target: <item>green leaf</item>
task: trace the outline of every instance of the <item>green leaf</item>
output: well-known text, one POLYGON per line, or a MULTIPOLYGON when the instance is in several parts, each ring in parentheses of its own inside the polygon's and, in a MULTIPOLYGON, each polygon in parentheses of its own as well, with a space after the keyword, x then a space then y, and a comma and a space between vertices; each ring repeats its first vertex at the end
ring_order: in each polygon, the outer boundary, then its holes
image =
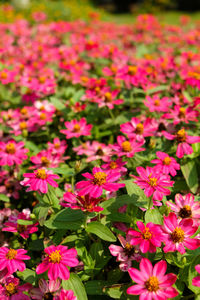
POLYGON ((163 223, 163 219, 162 216, 159 211, 158 208, 153 208, 155 209, 148 209, 145 214, 145 222, 147 223, 151 222, 157 224, 161 224, 163 223))
POLYGON ((161 85, 159 86, 158 86, 154 88, 147 90, 147 95, 150 95, 161 91, 165 91, 169 89, 169 86, 165 85, 161 85))
POLYGON ((102 224, 103 223, 97 222, 92 222, 88 224, 86 228, 86 231, 94 234, 101 238, 103 240, 107 241, 112 242, 116 241, 116 237, 114 235, 110 230, 110 229, 102 224))
POLYGON ((139 187, 131 180, 127 180, 122 182, 125 183, 128 195, 132 197, 134 200, 134 205, 139 207, 148 208, 148 204, 149 200, 144 193, 144 191, 139 187))
POLYGON ((71 168, 66 167, 62 167, 60 168, 49 168, 49 169, 54 171, 54 173, 63 174, 61 175, 69 176, 73 176, 75 173, 73 169, 71 168))
POLYGON ((105 293, 103 291, 104 286, 105 286, 110 283, 108 281, 98 280, 92 280, 94 281, 90 281, 85 284, 86 291, 88 295, 105 295, 105 293))
POLYGON ((198 175, 196 165, 194 160, 190 160, 192 161, 189 161, 185 164, 181 166, 181 170, 188 186, 192 193, 196 193, 198 188, 198 175))
POLYGON ((0 194, 0 200, 4 202, 9 202, 10 201, 9 197, 4 194, 0 194))
POLYGON ((62 102, 62 101, 55 97, 50 97, 50 101, 55 107, 56 108, 59 110, 62 110, 66 108, 66 107, 62 102))
POLYGON ((88 300, 87 294, 86 293, 85 288, 82 282, 77 274, 71 273, 70 274, 70 278, 68 280, 64 280, 62 281, 62 285, 65 290, 73 290, 75 295, 76 296, 78 300, 88 300))
POLYGON ((35 282, 36 280, 36 275, 35 271, 34 271, 30 269, 26 268, 23 272, 19 272, 18 270, 17 275, 18 277, 25 282, 31 283, 31 284, 35 282))
POLYGON ((38 220, 40 225, 43 226, 48 214, 49 208, 49 206, 40 204, 39 204, 37 205, 36 205, 33 211, 34 214, 36 215, 37 219, 38 220))
POLYGON ((45 226, 51 229, 69 229, 76 230, 80 228, 83 222, 84 216, 82 212, 82 211, 77 210, 73 210, 69 208, 68 208, 59 212, 44 223, 45 226))
POLYGON ((36 223, 36 221, 34 220, 30 220, 18 219, 17 222, 19 225, 23 225, 27 226, 28 225, 32 225, 36 223))

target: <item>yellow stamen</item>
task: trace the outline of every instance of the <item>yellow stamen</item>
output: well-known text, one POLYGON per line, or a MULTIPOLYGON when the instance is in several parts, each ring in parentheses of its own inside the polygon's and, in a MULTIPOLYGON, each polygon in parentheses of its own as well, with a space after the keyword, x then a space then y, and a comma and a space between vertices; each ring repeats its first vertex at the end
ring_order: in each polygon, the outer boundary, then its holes
POLYGON ((61 261, 62 257, 60 253, 60 250, 56 250, 52 252, 49 256, 49 261, 53 263, 59 263, 61 261))
POLYGON ((94 175, 93 183, 96 185, 99 185, 100 186, 106 183, 106 180, 107 174, 103 172, 96 172, 94 175))
POLYGON ((176 229, 171 233, 171 238, 174 243, 178 243, 183 242, 185 234, 183 230, 179 227, 174 228, 176 229))
POLYGON ((177 135, 177 138, 178 142, 185 142, 186 140, 186 133, 184 129, 182 129, 178 131, 176 135, 177 135))
POLYGON ((6 146, 6 153, 11 154, 15 154, 16 150, 15 145, 12 143, 8 143, 6 146))
POLYGON ((38 169, 36 173, 36 177, 40 179, 46 179, 47 177, 46 171, 43 169, 38 169))
POLYGON ((184 205, 186 206, 183 206, 180 210, 178 215, 183 219, 184 218, 188 218, 192 217, 192 213, 191 208, 189 205, 184 205))
POLYGON ((7 285, 5 285, 6 292, 6 296, 8 296, 8 297, 16 293, 17 292, 16 285, 13 283, 11 282, 7 285))
POLYGON ((151 276, 145 283, 145 288, 150 292, 156 292, 159 288, 159 282, 157 277, 155 276, 151 276))
POLYGON ((130 152, 132 149, 131 145, 129 141, 124 141, 121 145, 124 152, 130 152))
POLYGON ((151 239, 152 235, 152 234, 147 226, 144 231, 143 230, 142 235, 143 239, 147 240, 151 239))
POLYGON ((75 124, 73 130, 75 132, 79 132, 81 128, 79 124, 75 124))
POLYGON ((167 156, 167 157, 164 158, 163 163, 165 165, 170 165, 171 161, 171 158, 167 156))
POLYGON ((16 257, 17 253, 17 251, 13 249, 9 249, 9 250, 6 255, 6 258, 10 260, 14 259, 16 257))
POLYGON ((135 132, 138 134, 142 134, 144 130, 144 127, 142 123, 138 123, 136 126, 136 128, 135 132))

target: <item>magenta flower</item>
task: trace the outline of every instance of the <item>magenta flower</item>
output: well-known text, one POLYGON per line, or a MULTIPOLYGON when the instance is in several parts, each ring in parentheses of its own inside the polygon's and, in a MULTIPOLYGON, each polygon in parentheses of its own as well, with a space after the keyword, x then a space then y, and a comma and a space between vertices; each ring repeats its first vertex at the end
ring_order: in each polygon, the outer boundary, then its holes
POLYGON ((164 217, 163 234, 164 232, 164 244, 165 242, 164 252, 171 252, 178 251, 182 254, 186 253, 185 252, 185 247, 191 250, 198 248, 200 244, 200 240, 193 238, 189 238, 197 231, 198 227, 199 226, 193 226, 193 222, 192 219, 177 219, 177 217, 174 213, 170 213, 168 217, 164 217))
POLYGON ((103 188, 104 189, 111 192, 116 191, 120 188, 124 187, 126 185, 124 184, 114 182, 117 181, 121 176, 121 174, 117 172, 108 173, 107 171, 103 171, 100 167, 94 167, 92 173, 93 174, 87 173, 85 173, 81 175, 85 177, 90 180, 85 181, 81 181, 76 184, 76 189, 80 189, 79 194, 81 196, 88 194, 92 197, 97 198, 101 196, 103 192, 103 188))
POLYGON ((147 197, 153 196, 153 200, 156 200, 161 201, 165 195, 170 195, 170 192, 171 193, 169 189, 166 189, 166 187, 172 187, 175 181, 171 181, 169 175, 165 175, 159 172, 155 167, 153 168, 147 166, 146 170, 142 167, 137 167, 136 169, 138 173, 140 176, 139 177, 135 176, 131 176, 136 179, 135 183, 141 188, 144 189, 144 192, 147 197))
POLYGON ((30 297, 23 293, 25 290, 26 292, 30 290, 32 286, 30 283, 22 284, 24 285, 19 285, 20 282, 19 279, 12 276, 10 276, 3 280, 3 285, 1 282, 0 287, 0 298, 3 300, 29 300, 30 298, 30 297))
POLYGON ((2 166, 6 165, 11 166, 15 164, 18 165, 22 164, 23 160, 27 159, 27 155, 24 153, 26 153, 30 150, 24 148, 24 142, 21 142, 17 143, 13 140, 9 140, 11 141, 7 142, 8 143, 0 142, 0 166, 2 166))
POLYGON ((73 291, 71 290, 66 290, 62 289, 59 296, 59 300, 77 300, 77 297, 75 296, 73 291))
POLYGON ((151 163, 156 164, 156 168, 161 172, 164 174, 172 174, 170 175, 174 176, 178 173, 175 171, 180 169, 180 166, 173 157, 171 157, 167 154, 163 152, 159 151, 155 153, 159 159, 155 159, 151 161, 151 163))
POLYGON ((91 195, 88 194, 84 196, 74 195, 74 194, 70 192, 66 192, 63 196, 63 200, 65 200, 60 203, 63 207, 69 207, 72 209, 81 209, 82 211, 95 212, 99 212, 103 210, 104 209, 97 204, 104 200, 102 199, 104 198, 94 198, 89 196, 91 195))
POLYGON ((6 247, 0 247, 0 270, 7 268, 9 273, 12 274, 18 270, 20 271, 24 271, 26 267, 24 262, 22 261, 25 260, 29 260, 30 258, 29 256, 25 255, 27 252, 26 250, 22 249, 17 249, 17 250, 10 248, 10 249, 6 247))
POLYGON ((198 201, 195 201, 195 196, 189 193, 183 196, 180 194, 176 194, 175 199, 175 204, 169 201, 166 202, 166 203, 177 216, 178 217, 182 219, 189 218, 191 218, 194 222, 195 224, 199 224, 200 216, 200 205, 198 201))
POLYGON ((59 176, 55 174, 50 170, 46 170, 45 168, 40 168, 42 169, 35 170, 34 173, 26 173, 22 175, 26 178, 24 180, 19 183, 24 186, 28 186, 27 192, 28 191, 39 191, 42 193, 47 193, 48 191, 48 184, 49 184, 54 187, 58 187, 58 184, 52 179, 59 179, 59 176))
POLYGON ((103 169, 110 172, 119 172, 123 175, 127 172, 127 168, 124 167, 124 165, 128 162, 124 162, 123 163, 122 158, 119 158, 115 160, 110 160, 110 161, 106 163, 101 166, 102 168, 103 169))
POLYGON ((189 144, 199 143, 200 141, 200 137, 196 136, 188 136, 188 135, 183 128, 178 131, 177 131, 175 135, 173 135, 165 131, 163 131, 163 135, 169 140, 176 140, 178 143, 176 154, 176 155, 178 158, 182 158, 185 154, 188 155, 193 153, 193 149, 192 148, 189 144))
POLYGON ((61 130, 60 132, 66 135, 66 138, 69 139, 73 137, 75 137, 77 138, 81 136, 87 136, 91 134, 92 125, 86 123, 86 119, 84 118, 83 117, 80 121, 76 120, 72 120, 71 122, 65 122, 65 125, 67 129, 61 130))
POLYGON ((111 146, 114 151, 114 155, 115 154, 120 157, 120 156, 133 157, 136 152, 140 152, 145 150, 146 149, 142 148, 144 141, 137 142, 133 139, 128 140, 123 136, 118 136, 117 139, 117 143, 111 146))
MULTIPOLYGON (((195 286, 200 287, 200 276, 196 276, 198 277, 194 277, 192 280, 192 284, 195 286)), ((200 274, 200 264, 195 266, 195 270, 200 274)))
POLYGON ((109 247, 109 248, 111 255, 115 256, 120 263, 119 268, 124 272, 128 271, 128 269, 132 266, 132 262, 133 260, 140 261, 142 257, 139 252, 138 248, 130 244, 130 240, 131 240, 129 235, 127 235, 126 239, 120 235, 119 234, 118 238, 122 246, 119 246, 111 244, 109 247))
POLYGON ((156 252, 156 247, 160 247, 163 240, 164 239, 162 231, 160 225, 155 224, 151 223, 152 222, 146 224, 146 227, 141 221, 137 221, 136 225, 137 224, 139 231, 130 228, 127 233, 130 237, 130 244, 133 245, 139 245, 139 247, 142 253, 150 252, 151 253, 156 252))
POLYGON ((36 273, 39 274, 46 272, 48 269, 48 278, 51 280, 55 280, 58 278, 65 280, 69 280, 70 273, 67 267, 73 267, 77 266, 79 262, 77 258, 76 259, 77 253, 76 249, 68 249, 68 247, 59 245, 60 246, 53 246, 53 245, 44 249, 44 250, 47 255, 40 265, 38 265, 36 269, 36 273))
POLYGON ((165 97, 164 96, 161 100, 157 95, 152 96, 154 97, 147 96, 145 102, 144 100, 144 105, 148 107, 150 112, 164 112, 168 111, 169 107, 171 106, 172 102, 169 98, 165 97))
POLYGON ((40 278, 38 283, 39 287, 40 288, 35 288, 35 287, 30 290, 29 293, 31 297, 31 299, 41 300, 50 298, 54 300, 59 300, 59 298, 58 296, 54 296, 58 294, 61 286, 61 280, 57 278, 56 280, 48 280, 48 281, 42 278, 40 278))
POLYGON ((139 298, 141 300, 165 300, 176 297, 178 294, 177 290, 171 286, 176 282, 177 276, 172 273, 165 274, 167 269, 167 263, 162 260, 155 264, 154 268, 151 263, 147 258, 143 258, 140 263, 140 271, 134 268, 130 268, 128 272, 132 280, 138 284, 132 286, 127 289, 127 294, 136 295, 140 295, 139 298))

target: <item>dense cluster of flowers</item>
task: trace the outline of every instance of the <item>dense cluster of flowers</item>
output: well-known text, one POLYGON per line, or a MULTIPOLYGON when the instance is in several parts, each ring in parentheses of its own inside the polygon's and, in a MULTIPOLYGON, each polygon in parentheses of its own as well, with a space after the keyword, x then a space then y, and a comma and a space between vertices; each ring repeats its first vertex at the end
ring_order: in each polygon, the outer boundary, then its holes
POLYGON ((62 21, 47 23, 38 15, 39 20, 33 26, 23 19, 13 23, 0 25, 0 200, 0 299, 11 300, 43 299, 66 300, 107 299, 132 299, 130 295, 136 295, 141 300, 161 300, 184 297, 191 299, 200 294, 200 263, 199 254, 200 240, 199 229, 200 221, 199 186, 200 170, 199 166, 200 150, 199 116, 200 112, 199 24, 175 26, 160 24, 154 16, 141 14, 133 25, 117 25, 100 21, 95 17, 91 23, 81 21, 67 22, 62 21))

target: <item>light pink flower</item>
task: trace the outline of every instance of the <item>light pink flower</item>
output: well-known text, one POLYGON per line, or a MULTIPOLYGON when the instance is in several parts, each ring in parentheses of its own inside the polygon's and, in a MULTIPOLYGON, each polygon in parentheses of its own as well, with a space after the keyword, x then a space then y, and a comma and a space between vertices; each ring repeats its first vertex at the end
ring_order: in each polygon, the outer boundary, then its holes
POLYGON ((139 245, 139 247, 142 253, 150 252, 151 253, 156 252, 156 247, 160 247, 163 240, 164 239, 160 225, 154 224, 151 222, 146 224, 146 227, 141 221, 137 221, 136 223, 138 227, 139 231, 133 230, 135 229, 130 228, 127 232, 130 237, 130 244, 133 245, 139 245))
POLYGON ((164 174, 172 174, 170 175, 174 176, 178 173, 175 171, 180 169, 180 166, 173 157, 171 157, 167 154, 163 152, 159 151, 155 153, 159 159, 155 159, 151 161, 151 163, 156 164, 156 168, 161 172, 164 174))
POLYGON ((30 295, 32 299, 41 300, 45 299, 51 296, 53 300, 59 300, 59 297, 57 296, 52 296, 58 293, 55 292, 59 292, 61 285, 61 281, 58 277, 56 280, 48 280, 48 281, 42 278, 40 278, 38 283, 39 287, 40 288, 32 288, 29 292, 30 295))
POLYGON ((13 140, 11 140, 6 143, 2 142, 0 142, 0 166, 2 166, 6 165, 11 166, 15 164, 18 165, 22 164, 23 160, 27 159, 27 155, 24 153, 26 153, 30 150, 24 148, 24 142, 21 142, 17 143, 13 140))
POLYGON ((42 193, 47 193, 48 191, 48 184, 54 187, 58 187, 58 184, 52 179, 59 179, 59 176, 55 174, 50 170, 46 170, 45 168, 40 168, 42 169, 35 170, 34 173, 26 173, 22 175, 26 178, 24 180, 19 183, 24 186, 28 186, 27 192, 28 191, 39 191, 42 193))
POLYGON ((103 192, 103 188, 104 189, 111 192, 113 191, 117 191, 120 187, 121 188, 125 186, 125 184, 114 182, 117 181, 121 176, 121 174, 117 172, 109 173, 106 172, 108 171, 104 171, 99 167, 94 167, 92 173, 93 174, 87 173, 85 173, 81 175, 85 177, 90 180, 85 181, 81 181, 76 184, 76 189, 80 189, 79 194, 81 196, 88 194, 92 197, 97 198, 101 196, 103 192))
POLYGON ((60 132, 66 135, 66 138, 69 139, 73 137, 75 137, 77 138, 81 136, 87 136, 91 134, 92 125, 86 123, 86 119, 84 118, 83 117, 80 121, 76 120, 73 120, 69 122, 65 122, 65 125, 67 129, 61 130, 60 132))
POLYGON ((182 254, 186 253, 185 252, 185 247, 191 250, 193 250, 199 247, 200 243, 199 239, 191 238, 191 236, 197 231, 198 227, 198 226, 193 225, 193 223, 192 219, 178 219, 176 215, 174 213, 170 213, 168 217, 164 216, 164 223, 163 227, 164 239, 165 246, 163 249, 165 253, 167 252, 171 252, 178 251, 182 254))
POLYGON ((55 280, 58 278, 65 280, 69 280, 70 273, 67 267, 74 267, 78 265, 77 253, 76 249, 68 249, 68 247, 59 245, 60 246, 53 246, 53 245, 44 249, 44 250, 47 255, 44 259, 41 264, 38 265, 36 269, 36 273, 39 274, 46 272, 48 269, 48 278, 51 280, 55 280))
POLYGON ((7 268, 9 273, 11 274, 17 271, 17 270, 22 271, 24 271, 26 267, 24 262, 22 261, 25 260, 29 260, 30 258, 29 256, 25 255, 27 252, 26 250, 22 249, 17 249, 17 250, 10 248, 10 249, 6 247, 0 247, 0 270, 7 268))
POLYGON ((147 258, 143 258, 140 263, 140 271, 134 268, 130 268, 128 272, 131 278, 137 284, 132 286, 127 289, 127 294, 135 295, 139 295, 139 300, 165 300, 176 297, 178 294, 177 290, 171 286, 176 282, 177 276, 172 273, 165 274, 167 269, 167 263, 162 260, 155 264, 154 268, 151 263, 147 258))

